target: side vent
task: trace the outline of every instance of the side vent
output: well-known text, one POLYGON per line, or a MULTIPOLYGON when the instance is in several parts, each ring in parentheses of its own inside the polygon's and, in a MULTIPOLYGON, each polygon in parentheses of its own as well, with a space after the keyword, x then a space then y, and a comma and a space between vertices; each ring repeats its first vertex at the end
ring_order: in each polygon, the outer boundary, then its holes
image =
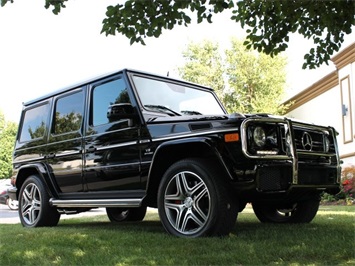
POLYGON ((211 129, 212 127, 211 123, 197 123, 199 124, 193 123, 195 124, 190 124, 189 126, 192 131, 200 130, 211 129))

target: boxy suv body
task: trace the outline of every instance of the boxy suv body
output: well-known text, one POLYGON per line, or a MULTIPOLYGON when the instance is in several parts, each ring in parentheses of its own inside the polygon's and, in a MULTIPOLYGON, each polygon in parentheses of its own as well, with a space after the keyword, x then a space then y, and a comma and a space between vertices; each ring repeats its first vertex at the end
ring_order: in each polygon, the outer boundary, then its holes
POLYGON ((13 156, 13 164, 16 175, 16 188, 12 190, 11 197, 19 200, 19 214, 22 224, 27 227, 53 226, 58 223, 61 214, 77 213, 99 207, 105 207, 109 219, 114 222, 143 220, 147 207, 158 208, 160 219, 167 232, 177 236, 192 237, 228 234, 234 226, 239 212, 243 210, 247 203, 252 203, 255 214, 263 222, 286 223, 309 223, 316 214, 319 206, 320 194, 324 191, 335 194, 339 191, 340 169, 335 130, 331 127, 319 126, 265 114, 228 114, 212 89, 183 81, 132 70, 125 69, 47 95, 24 104, 13 156))

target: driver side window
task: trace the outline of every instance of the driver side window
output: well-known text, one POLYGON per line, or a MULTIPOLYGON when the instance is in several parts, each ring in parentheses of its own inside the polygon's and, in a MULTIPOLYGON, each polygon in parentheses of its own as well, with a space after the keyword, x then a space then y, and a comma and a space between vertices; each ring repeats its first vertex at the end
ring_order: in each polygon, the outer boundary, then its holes
POLYGON ((95 87, 92 91, 91 117, 90 121, 92 126, 97 126, 105 124, 110 123, 109 119, 107 115, 109 107, 116 104, 124 104, 131 103, 129 97, 126 85, 123 79, 119 79, 113 80, 106 83, 101 84, 95 87))

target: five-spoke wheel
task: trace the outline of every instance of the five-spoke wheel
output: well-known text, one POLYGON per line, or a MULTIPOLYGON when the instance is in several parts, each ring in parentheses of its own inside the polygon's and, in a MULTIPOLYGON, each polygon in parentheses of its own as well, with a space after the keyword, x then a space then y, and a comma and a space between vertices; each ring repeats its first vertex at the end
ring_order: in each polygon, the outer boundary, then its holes
POLYGON ((163 225, 168 232, 176 236, 195 237, 209 235, 224 235, 229 233, 236 221, 238 211, 236 199, 232 197, 230 193, 222 183, 222 181, 217 175, 216 168, 204 161, 198 160, 190 159, 180 161, 172 165, 165 173, 161 182, 158 194, 158 208, 160 217, 163 225))
POLYGON ((24 183, 21 188, 19 196, 19 213, 20 219, 22 224, 27 227, 48 226, 53 226, 57 224, 60 218, 60 215, 55 208, 51 207, 49 203, 49 196, 46 190, 42 180, 37 176, 33 175, 26 179, 24 183))

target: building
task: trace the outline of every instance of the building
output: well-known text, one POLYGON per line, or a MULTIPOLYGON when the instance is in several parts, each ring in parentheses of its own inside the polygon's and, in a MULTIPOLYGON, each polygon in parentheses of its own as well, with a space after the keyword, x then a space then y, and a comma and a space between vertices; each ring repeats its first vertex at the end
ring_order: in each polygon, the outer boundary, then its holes
POLYGON ((331 58, 332 61, 336 67, 336 70, 330 73, 312 85, 290 99, 286 103, 293 103, 288 110, 287 116, 298 119, 317 124, 328 125, 335 127, 339 134, 338 137, 339 154, 344 166, 351 164, 355 166, 355 42, 350 45, 331 58))

